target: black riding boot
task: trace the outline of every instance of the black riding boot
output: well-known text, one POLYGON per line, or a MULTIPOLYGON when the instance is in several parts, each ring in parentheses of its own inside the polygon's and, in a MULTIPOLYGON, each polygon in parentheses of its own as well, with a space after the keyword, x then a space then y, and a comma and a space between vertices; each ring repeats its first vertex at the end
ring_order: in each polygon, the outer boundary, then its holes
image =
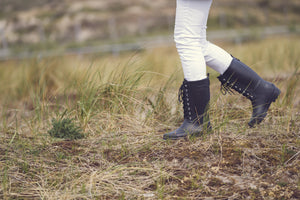
POLYGON ((275 101, 280 94, 280 90, 276 86, 271 83, 264 80, 256 73, 250 68, 239 60, 233 57, 233 60, 229 67, 224 74, 219 76, 218 79, 220 80, 222 89, 225 89, 225 93, 232 88, 239 93, 240 93, 251 101, 253 109, 252 116, 248 124, 251 127, 262 122, 262 121, 266 116, 271 103, 275 101))
POLYGON ((209 78, 198 81, 190 81, 184 80, 182 85, 179 91, 179 101, 181 97, 183 103, 184 117, 184 121, 182 125, 177 129, 169 133, 163 134, 163 139, 178 139, 183 138, 189 136, 196 136, 201 134, 210 127, 210 124, 208 110, 210 97, 209 82, 209 78))

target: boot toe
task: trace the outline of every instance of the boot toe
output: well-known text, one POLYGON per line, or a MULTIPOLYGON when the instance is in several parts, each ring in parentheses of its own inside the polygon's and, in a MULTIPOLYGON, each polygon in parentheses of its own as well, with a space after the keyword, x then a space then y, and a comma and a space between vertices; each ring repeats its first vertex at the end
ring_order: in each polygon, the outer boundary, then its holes
POLYGON ((250 121, 249 120, 248 124, 250 127, 251 128, 252 128, 256 125, 260 124, 264 119, 266 117, 267 113, 264 113, 264 114, 258 117, 252 117, 250 121))
POLYGON ((272 102, 275 102, 281 92, 277 87, 272 84, 270 84, 273 88, 272 93, 271 93, 266 97, 263 96, 262 100, 258 100, 259 103, 256 103, 261 106, 259 106, 253 105, 253 112, 252 117, 248 124, 251 128, 258 124, 259 124, 263 121, 266 116, 272 102))
POLYGON ((163 137, 164 140, 168 140, 168 139, 172 140, 176 140, 180 139, 185 138, 189 135, 189 132, 180 128, 176 129, 176 130, 169 133, 164 134, 163 137))

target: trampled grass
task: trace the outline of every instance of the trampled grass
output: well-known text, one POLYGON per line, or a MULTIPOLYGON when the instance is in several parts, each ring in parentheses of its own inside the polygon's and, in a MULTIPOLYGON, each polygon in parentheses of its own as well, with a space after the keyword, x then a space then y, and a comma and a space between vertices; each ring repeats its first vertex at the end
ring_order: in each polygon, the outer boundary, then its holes
POLYGON ((252 67, 264 78, 275 83, 283 91, 278 100, 272 104, 268 116, 262 124, 250 130, 247 125, 251 112, 250 103, 239 95, 220 95, 220 83, 216 80, 217 73, 210 70, 212 99, 210 113, 213 130, 211 134, 179 141, 162 141, 162 134, 178 126, 182 120, 181 105, 177 103, 177 92, 182 80, 182 73, 176 49, 169 47, 134 53, 125 53, 119 56, 93 57, 67 56, 58 58, 0 62, 1 141, 0 146, 0 199, 203 199, 207 198, 218 199, 300 199, 300 120, 299 75, 300 55, 299 36, 290 38, 275 38, 234 46, 225 43, 224 48, 252 67), (52 127, 51 119, 74 118, 72 122, 83 130, 84 138, 76 140, 67 140, 51 137, 48 132, 52 127))

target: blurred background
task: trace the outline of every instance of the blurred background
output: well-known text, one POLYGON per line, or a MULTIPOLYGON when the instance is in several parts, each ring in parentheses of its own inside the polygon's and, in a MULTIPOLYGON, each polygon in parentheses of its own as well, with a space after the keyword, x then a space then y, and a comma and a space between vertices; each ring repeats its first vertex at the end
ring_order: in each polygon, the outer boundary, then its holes
MULTIPOLYGON (((37 56, 48 56, 64 54, 105 53, 110 52, 117 55, 122 51, 141 49, 161 45, 173 45, 172 34, 173 34, 176 0, 170 0, 83 0, 26 0, 26 4, 24 0, 0 0, 0 59, 19 58, 25 58, 37 56)), ((300 0, 223 0, 213 2, 208 24, 209 39, 236 42, 242 42, 277 34, 299 34, 300 0)))

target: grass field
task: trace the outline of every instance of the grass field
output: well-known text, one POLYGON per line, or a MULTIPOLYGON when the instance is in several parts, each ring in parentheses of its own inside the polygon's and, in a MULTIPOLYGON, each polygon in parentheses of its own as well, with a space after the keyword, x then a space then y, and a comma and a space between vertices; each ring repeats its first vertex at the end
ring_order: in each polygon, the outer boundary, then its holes
POLYGON ((183 78, 177 53, 174 47, 161 48, 133 53, 124 53, 118 57, 110 56, 68 56, 52 58, 0 62, 0 184, 0 199, 166 199, 300 199, 300 94, 299 77, 300 56, 299 36, 271 38, 239 45, 222 44, 221 46, 249 65, 264 78, 276 84, 282 92, 278 100, 272 104, 268 115, 262 124, 252 129, 248 128, 247 123, 251 115, 250 102, 240 95, 220 95, 220 84, 217 79, 218 74, 209 69, 211 84, 211 105, 210 114, 213 130, 211 134, 179 141, 162 141, 162 134, 178 126, 182 119, 182 107, 177 101, 177 92, 183 78), (74 140, 57 138, 50 135, 50 129, 55 133, 61 130, 74 134, 84 134, 83 138, 74 140))

